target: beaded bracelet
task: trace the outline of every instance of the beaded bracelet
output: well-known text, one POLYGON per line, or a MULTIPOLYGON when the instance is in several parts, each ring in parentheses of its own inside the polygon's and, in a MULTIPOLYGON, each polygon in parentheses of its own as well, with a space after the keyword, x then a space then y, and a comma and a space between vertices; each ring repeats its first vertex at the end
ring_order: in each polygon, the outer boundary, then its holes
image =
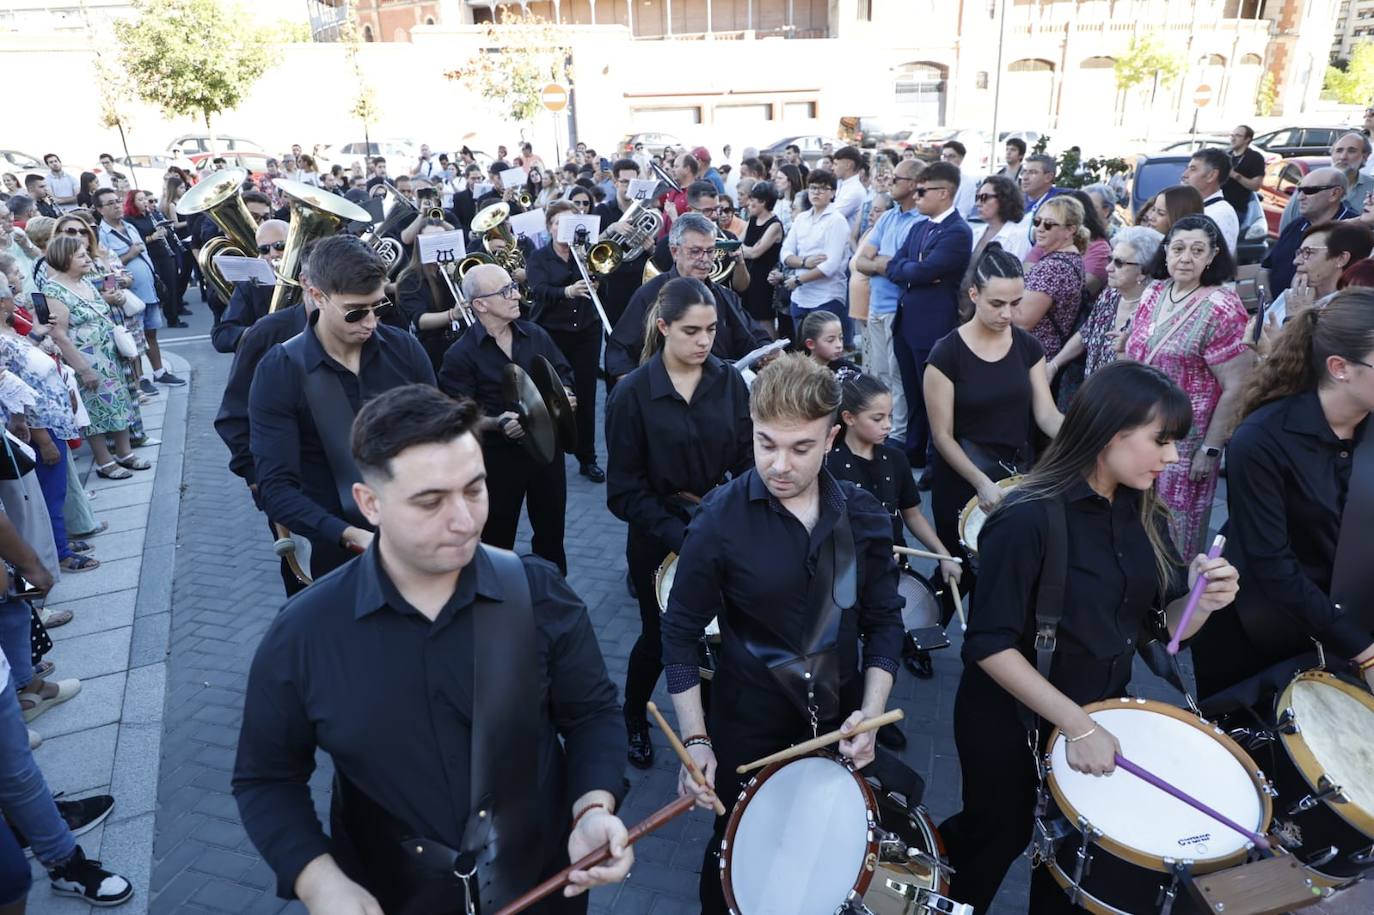
POLYGON ((710 738, 705 735, 695 735, 683 741, 684 748, 688 748, 699 745, 705 746, 709 748, 713 748, 713 744, 710 738))

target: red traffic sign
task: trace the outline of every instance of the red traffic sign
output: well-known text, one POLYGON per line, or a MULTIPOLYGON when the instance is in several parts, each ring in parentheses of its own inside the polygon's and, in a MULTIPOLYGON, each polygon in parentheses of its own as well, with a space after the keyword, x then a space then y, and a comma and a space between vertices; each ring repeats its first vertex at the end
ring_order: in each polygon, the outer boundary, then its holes
POLYGON ((1204 84, 1198 86, 1194 94, 1194 102, 1196 107, 1200 108, 1207 107, 1211 102, 1213 98, 1213 90, 1210 85, 1204 84))
POLYGON ((567 107, 568 99, 568 92, 565 86, 555 83, 550 83, 543 88, 541 96, 543 105, 546 109, 552 112, 560 111, 567 107))

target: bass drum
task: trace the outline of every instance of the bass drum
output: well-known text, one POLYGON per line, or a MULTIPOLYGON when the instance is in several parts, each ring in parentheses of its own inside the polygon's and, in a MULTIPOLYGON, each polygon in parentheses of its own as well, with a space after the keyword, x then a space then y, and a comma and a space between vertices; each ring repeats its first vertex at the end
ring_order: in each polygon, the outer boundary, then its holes
MULTIPOLYGON (((1248 839, 1121 768, 1108 777, 1096 777, 1071 770, 1066 762, 1066 742, 1057 728, 1050 736, 1046 751, 1048 814, 1035 827, 1037 853, 1072 902, 1092 912, 1133 915, 1171 911, 1175 914, 1202 912, 1182 885, 1180 868, 1195 876, 1243 864, 1253 848, 1248 839)), ((1122 755, 1254 832, 1264 835, 1270 823, 1272 789, 1244 750, 1221 730, 1184 710, 1158 701, 1122 698, 1085 706, 1094 721, 1119 739, 1122 755)))
MULTIPOLYGON (((699 646, 699 668, 701 676, 705 681, 713 678, 715 666, 714 647, 720 644, 721 639, 718 618, 712 618, 705 628, 703 637, 699 646)), ((669 596, 674 583, 678 554, 670 552, 655 572, 654 579, 655 593, 661 615, 666 614, 669 596)))
MULTIPOLYGON (((980 504, 976 494, 962 510, 959 521, 959 535, 961 544, 972 558, 978 555, 977 540, 987 516, 980 504)), ((1006 492, 1020 484, 1024 475, 1013 475, 999 481, 995 485, 1006 492)))

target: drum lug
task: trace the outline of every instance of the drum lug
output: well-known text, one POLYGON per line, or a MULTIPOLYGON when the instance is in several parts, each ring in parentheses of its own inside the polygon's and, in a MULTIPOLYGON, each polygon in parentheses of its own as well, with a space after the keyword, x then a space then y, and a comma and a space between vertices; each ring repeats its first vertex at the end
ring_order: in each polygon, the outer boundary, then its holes
POLYGON ((1339 853, 1338 849, 1334 846, 1330 846, 1310 858, 1303 861, 1304 865, 1311 868, 1318 869, 1329 863, 1337 857, 1339 853))
POLYGON ((1358 866, 1365 867, 1374 864, 1374 843, 1360 851, 1352 852, 1349 856, 1349 860, 1358 866))
POLYGON ((927 889, 921 889, 917 891, 915 900, 918 906, 924 906, 925 910, 933 915, 974 915, 974 910, 972 906, 960 903, 927 889))
POLYGON ((1028 851, 1033 868, 1041 863, 1055 860, 1057 847, 1068 833, 1067 823, 1060 818, 1049 822, 1038 816, 1035 821, 1032 841, 1028 851))
POLYGON ((1312 809, 1324 801, 1329 800, 1339 803, 1346 803, 1347 799, 1343 794, 1340 786, 1333 785, 1325 775, 1318 779, 1318 792, 1314 794, 1308 794, 1288 809, 1288 815, 1293 816, 1312 809))
POLYGON ((1287 707, 1279 715, 1277 721, 1277 728, 1280 733, 1287 735, 1296 735, 1301 733, 1301 729, 1296 720, 1296 716, 1293 708, 1287 707))

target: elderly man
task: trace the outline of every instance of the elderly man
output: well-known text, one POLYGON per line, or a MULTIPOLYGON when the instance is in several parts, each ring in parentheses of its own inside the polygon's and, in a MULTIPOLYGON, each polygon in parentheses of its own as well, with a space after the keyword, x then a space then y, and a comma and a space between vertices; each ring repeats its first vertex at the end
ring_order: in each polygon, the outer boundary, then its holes
POLYGON ((1234 208, 1226 199, 1221 189, 1230 176, 1230 160, 1222 150, 1209 147, 1194 152, 1181 177, 1181 182, 1196 189, 1203 198, 1204 213, 1216 223, 1233 259, 1236 255, 1236 249, 1239 237, 1239 219, 1234 208))
POLYGON ((1290 287, 1295 273, 1295 260, 1304 235, 1311 226, 1336 221, 1356 218, 1359 213, 1348 205, 1346 177, 1339 168, 1327 167, 1313 170, 1303 178, 1293 197, 1296 202, 1298 215, 1282 229, 1279 237, 1261 264, 1268 272, 1270 294, 1277 295, 1290 287))
POLYGON ((1369 257, 1374 244, 1374 234, 1356 219, 1332 224, 1314 224, 1305 231, 1295 257, 1295 274, 1291 286, 1277 297, 1267 311, 1266 316, 1272 327, 1279 327, 1287 320, 1298 316, 1313 306, 1322 307, 1337 293, 1337 284, 1343 272, 1350 264, 1369 257))
MULTIPOLYGON (((1355 214, 1361 214, 1370 193, 1374 193, 1374 176, 1364 174, 1361 170, 1370 157, 1371 139, 1358 131, 1351 131, 1337 137, 1331 148, 1331 166, 1340 171, 1346 183, 1345 206, 1355 214)), ((1298 195, 1294 194, 1286 207, 1280 222, 1280 232, 1284 231, 1299 216, 1298 195)))
MULTIPOLYGON (((221 321, 212 328, 211 341, 216 350, 223 353, 235 352, 245 331, 268 313, 274 286, 244 281, 236 283, 232 297, 221 321)), ((289 227, 285 220, 269 219, 257 227, 256 238, 258 256, 275 270, 282 256, 289 227)))

